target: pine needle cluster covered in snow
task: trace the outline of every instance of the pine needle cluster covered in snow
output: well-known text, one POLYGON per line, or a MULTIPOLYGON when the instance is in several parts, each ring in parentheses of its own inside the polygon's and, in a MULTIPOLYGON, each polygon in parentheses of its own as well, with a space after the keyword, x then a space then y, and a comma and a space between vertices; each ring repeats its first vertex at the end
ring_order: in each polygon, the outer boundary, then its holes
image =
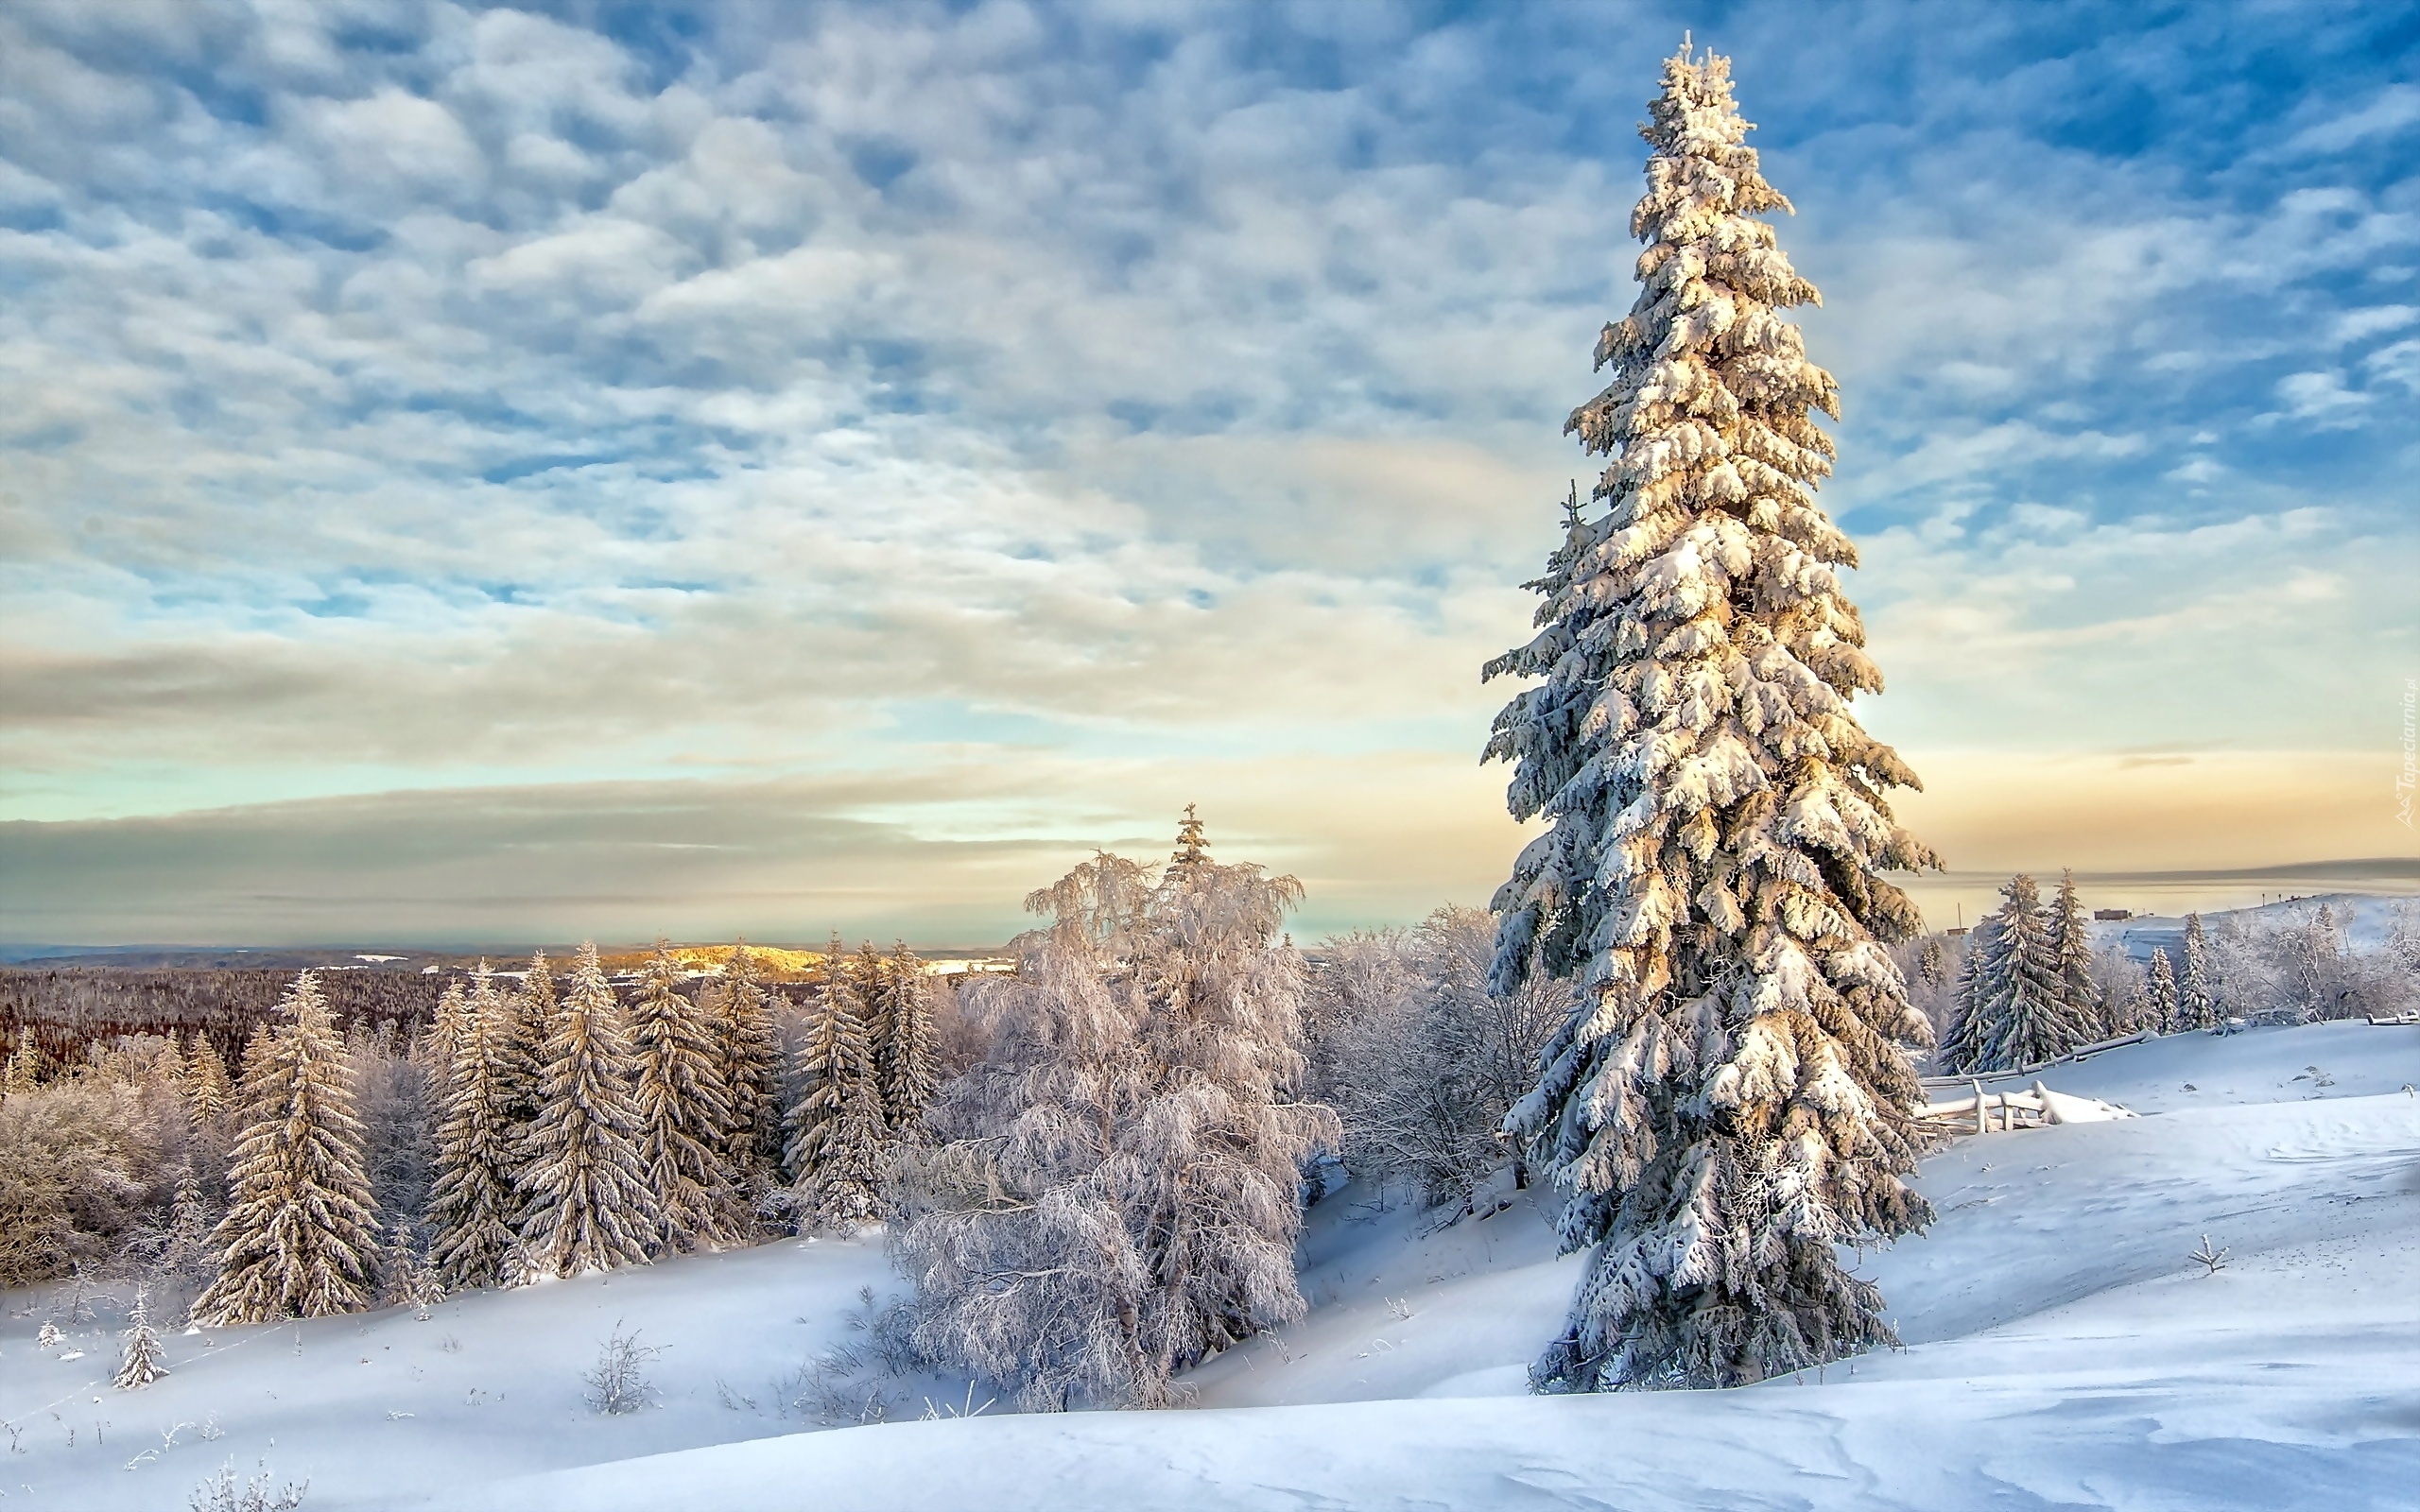
POLYGON ((1613 380, 1566 427, 1609 460, 1589 509, 1567 504, 1567 536, 1540 581, 1539 635, 1487 671, 1540 679, 1500 715, 1488 754, 1515 762, 1512 811, 1547 821, 1499 894, 1498 987, 1536 975, 1579 977, 1584 1000, 1548 1047, 1543 1079, 1512 1119, 1566 1194, 1563 1242, 1596 1250, 1565 1335, 1538 1366, 1541 1383, 1561 1388, 1748 1383, 1888 1340, 1879 1297, 1838 1265, 1833 1246, 1883 1240, 1923 1224, 1927 1208, 1899 1179, 1914 1163, 1913 1109, 1921 1099, 1908 1056, 1930 1040, 1887 947, 1919 929, 1915 908, 1878 874, 1937 864, 1893 818, 1885 792, 1916 779, 1856 721, 1850 700, 1882 685, 1838 576, 1857 556, 1813 498, 1834 452, 1814 413, 1837 414, 1835 387, 1781 312, 1817 300, 1756 215, 1789 206, 1763 178, 1732 95, 1727 59, 1670 58, 1648 126, 1648 191, 1634 215, 1640 295, 1597 349, 1613 380))

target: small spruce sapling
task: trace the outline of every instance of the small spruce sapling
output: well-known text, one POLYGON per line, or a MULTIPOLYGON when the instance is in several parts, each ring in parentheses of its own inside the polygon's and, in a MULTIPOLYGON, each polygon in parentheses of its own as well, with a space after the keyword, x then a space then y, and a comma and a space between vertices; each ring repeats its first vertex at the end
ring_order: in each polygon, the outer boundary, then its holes
POLYGON ((120 1390, 141 1389, 169 1373, 164 1362, 161 1343, 149 1321, 147 1292, 138 1290, 129 1327, 125 1332, 120 1362, 113 1378, 113 1384, 120 1390))

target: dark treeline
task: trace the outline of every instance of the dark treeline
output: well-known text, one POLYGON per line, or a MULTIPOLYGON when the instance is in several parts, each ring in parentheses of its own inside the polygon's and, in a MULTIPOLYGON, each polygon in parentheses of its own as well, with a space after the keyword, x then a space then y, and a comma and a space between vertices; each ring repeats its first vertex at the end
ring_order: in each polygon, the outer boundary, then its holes
MULTIPOLYGON (((107 1046, 128 1037, 200 1034, 233 1065, 256 1027, 269 1021, 295 974, 285 969, 149 969, 77 967, 69 968, 0 968, 0 1060, 29 1039, 52 1066, 82 1063, 95 1045, 107 1046)), ((469 980, 467 970, 423 974, 415 971, 345 970, 323 972, 319 979, 338 1027, 404 1037, 429 1021, 447 986, 469 980)), ((813 982, 767 982, 763 988, 774 999, 794 1003, 815 989, 813 982)), ((693 995, 699 984, 691 979, 680 990, 693 995)))
MULTIPOLYGON (((267 1022, 293 980, 293 971, 270 969, 130 969, 78 968, 0 968, 0 1048, 9 1053, 29 1038, 52 1065, 80 1063, 92 1046, 136 1035, 202 1034, 232 1064, 256 1027, 267 1022)), ((447 984, 463 974, 340 970, 325 973, 321 986, 339 1026, 406 1033, 430 1017, 447 984)))

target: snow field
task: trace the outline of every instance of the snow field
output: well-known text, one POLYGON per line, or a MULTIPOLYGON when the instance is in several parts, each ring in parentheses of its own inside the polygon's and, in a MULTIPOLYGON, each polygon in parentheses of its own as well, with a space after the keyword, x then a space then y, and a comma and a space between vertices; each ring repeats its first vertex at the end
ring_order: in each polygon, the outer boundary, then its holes
MULTIPOLYGON (((875 1235, 855 1240, 791 1241, 508 1291, 466 1294, 437 1304, 424 1323, 406 1309, 163 1337, 170 1376, 137 1393, 112 1390, 121 1321, 106 1307, 98 1323, 62 1330, 78 1361, 37 1352, 32 1342, 43 1314, 28 1293, 12 1293, 0 1331, 0 1418, 21 1429, 24 1454, 0 1453, 0 1506, 60 1507, 84 1512, 182 1507, 188 1490, 231 1456, 245 1474, 262 1458, 280 1478, 311 1481, 307 1508, 381 1506, 479 1481, 789 1432, 805 1425, 796 1413, 783 1417, 776 1384, 821 1351, 863 1336, 849 1325, 864 1286, 884 1300, 904 1291, 875 1235), (662 1404, 633 1415, 603 1418, 585 1406, 582 1379, 615 1323, 639 1331, 641 1344, 667 1346, 648 1371, 662 1404), (221 1438, 204 1442, 198 1431, 214 1418, 221 1438), (163 1451, 162 1435, 178 1423, 190 1424, 163 1451)), ((922 1390, 957 1401, 965 1383, 924 1383, 922 1390)), ((895 1397, 912 1383, 886 1383, 895 1397)))
MULTIPOLYGON (((1300 1252, 1309 1316, 1195 1370, 1196 1411, 976 1418, 816 1432, 776 1413, 770 1384, 853 1332, 859 1288, 901 1290, 875 1240, 782 1245, 442 1302, 426 1324, 405 1311, 166 1338, 173 1376, 138 1394, 111 1391, 117 1323, 69 1331, 77 1362, 34 1351, 32 1297, 14 1293, 0 1335, 0 1415, 22 1429, 25 1454, 0 1455, 1 1506, 167 1508, 225 1458, 313 1482, 307 1507, 705 1508, 1556 1507, 1685 1508, 2411 1508, 2420 1473, 2420 1028, 2332 1024, 2161 1040, 2039 1074, 2048 1085, 2158 1116, 1962 1139, 1927 1162, 1920 1182, 1940 1213, 1928 1234, 1864 1257, 1908 1348, 1737 1392, 1539 1399, 1523 1394, 1523 1369, 1561 1320, 1581 1259, 1559 1258, 1535 1202, 1448 1227, 1350 1187, 1314 1209, 1300 1252), (617 1317, 670 1349, 654 1366, 662 1406, 612 1419, 588 1411, 579 1379, 617 1317), (171 1424, 214 1413, 224 1435, 121 1469, 171 1424), (2204 1233, 2231 1253, 2216 1275, 2187 1258, 2204 1233), (756 1404, 722 1406, 717 1382, 756 1404)), ((964 1382, 890 1384, 915 1416, 925 1396, 959 1405, 964 1382)))

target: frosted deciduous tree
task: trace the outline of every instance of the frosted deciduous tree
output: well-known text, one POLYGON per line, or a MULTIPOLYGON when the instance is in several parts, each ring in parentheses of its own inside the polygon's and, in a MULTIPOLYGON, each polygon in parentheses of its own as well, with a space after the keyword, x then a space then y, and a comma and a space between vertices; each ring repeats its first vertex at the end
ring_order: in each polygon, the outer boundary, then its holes
POLYGON ((1928 986, 1937 988, 1947 985, 1952 975, 1947 954, 1939 936, 1927 936, 1924 940, 1918 960, 1918 972, 1921 979, 1928 986))
POLYGON ((703 1009, 681 991, 681 969, 661 939, 644 969, 629 1017, 636 1066, 635 1093, 642 1160, 657 1208, 656 1247, 682 1252, 722 1242, 733 1203, 731 1181, 722 1160, 722 1145, 732 1115, 718 1042, 703 1009))
POLYGON ((592 943, 584 943, 548 1030, 539 1085, 541 1111, 530 1134, 528 1161, 520 1174, 517 1262, 524 1275, 567 1277, 645 1262, 660 1218, 643 1155, 640 1118, 631 1091, 634 1071, 624 1018, 592 943))
POLYGON ((1605 329, 1596 355, 1613 379, 1565 427, 1609 462, 1592 495, 1602 514, 1567 502, 1564 541, 1547 561, 1536 637, 1486 670, 1541 679, 1499 714, 1487 754, 1518 763, 1508 797, 1514 816, 1547 821, 1496 897, 1498 988, 1539 974, 1579 978, 1582 1001, 1547 1049, 1545 1074, 1512 1121, 1567 1195, 1558 1226, 1566 1249, 1595 1249, 1565 1333, 1538 1364, 1536 1381, 1551 1389, 1742 1383, 1889 1341, 1879 1295, 1838 1264, 1836 1245, 1881 1241, 1924 1224, 1928 1209, 1900 1179, 1914 1164, 1918 1085, 1908 1057, 1932 1036, 1886 947, 1920 930, 1918 911, 1881 873, 1938 865, 1931 851, 1894 824, 1886 793, 1917 781, 1894 752, 1861 730, 1851 699, 1882 685, 1838 574, 1857 553, 1814 500, 1834 452, 1814 413, 1837 414, 1836 387, 1782 311, 1818 300, 1757 215, 1789 204, 1764 179, 1733 99, 1727 59, 1671 57, 1646 126, 1648 191, 1634 214, 1641 289, 1629 316, 1605 329))
POLYGON ((240 1095, 246 1126, 234 1151, 230 1207, 213 1235, 220 1253, 216 1277, 191 1309, 196 1320, 209 1326, 261 1322, 290 1315, 318 1316, 362 1310, 373 1299, 379 1238, 364 1166, 360 1126, 354 1115, 351 1066, 313 972, 304 971, 278 1005, 281 1022, 255 1034, 240 1095))
POLYGON ((1536 978, 1505 994, 1488 985, 1495 923, 1481 909, 1440 908, 1416 928, 1326 940, 1307 986, 1318 1091, 1340 1117, 1343 1160, 1354 1175, 1403 1182, 1431 1204, 1467 1204, 1485 1182, 1519 1154, 1500 1139, 1501 1121, 1536 1078, 1538 1052, 1567 1015, 1571 998, 1568 985, 1536 978))
POLYGON ((797 1052, 797 1078, 803 1093, 792 1112, 786 1160, 792 1174, 790 1206, 800 1229, 838 1229, 872 1220, 881 1210, 880 1187, 888 1133, 869 1022, 876 1010, 868 973, 857 971, 836 938, 826 962, 827 979, 797 1052))
POLYGON ((996 1031, 990 1058, 950 1085, 927 1118, 947 1143, 919 1157, 898 1252, 920 1287, 919 1346, 930 1355, 1016 1385, 1028 1406, 1166 1403, 1173 1372, 1303 1310, 1291 1256, 1300 1221, 1298 1162, 1338 1132, 1327 1108, 1292 1100, 1305 1069, 1301 1050, 1302 957, 1280 940, 1283 915, 1301 896, 1294 881, 1201 860, 1170 867, 1156 887, 1136 863, 1103 854, 1027 901, 1052 922, 1018 939, 1016 974, 980 984, 996 1031))
POLYGON ((510 994, 495 992, 483 972, 456 1031, 437 1145, 437 1173, 428 1215, 434 1230, 429 1258, 439 1282, 455 1290, 492 1287, 506 1282, 516 1240, 514 1218, 519 1205, 514 1182, 522 1162, 523 1130, 513 1123, 511 1103, 516 1088, 528 1080, 528 1067, 518 1063, 517 1006, 510 994))
POLYGON ((386 1021, 373 1032, 349 1036, 348 1051, 354 1069, 356 1112, 362 1125, 365 1169, 371 1183, 372 1208, 384 1213, 418 1215, 425 1209, 434 1177, 436 1126, 441 1117, 442 1098, 425 1057, 415 1058, 398 1045, 392 1021, 386 1021))

